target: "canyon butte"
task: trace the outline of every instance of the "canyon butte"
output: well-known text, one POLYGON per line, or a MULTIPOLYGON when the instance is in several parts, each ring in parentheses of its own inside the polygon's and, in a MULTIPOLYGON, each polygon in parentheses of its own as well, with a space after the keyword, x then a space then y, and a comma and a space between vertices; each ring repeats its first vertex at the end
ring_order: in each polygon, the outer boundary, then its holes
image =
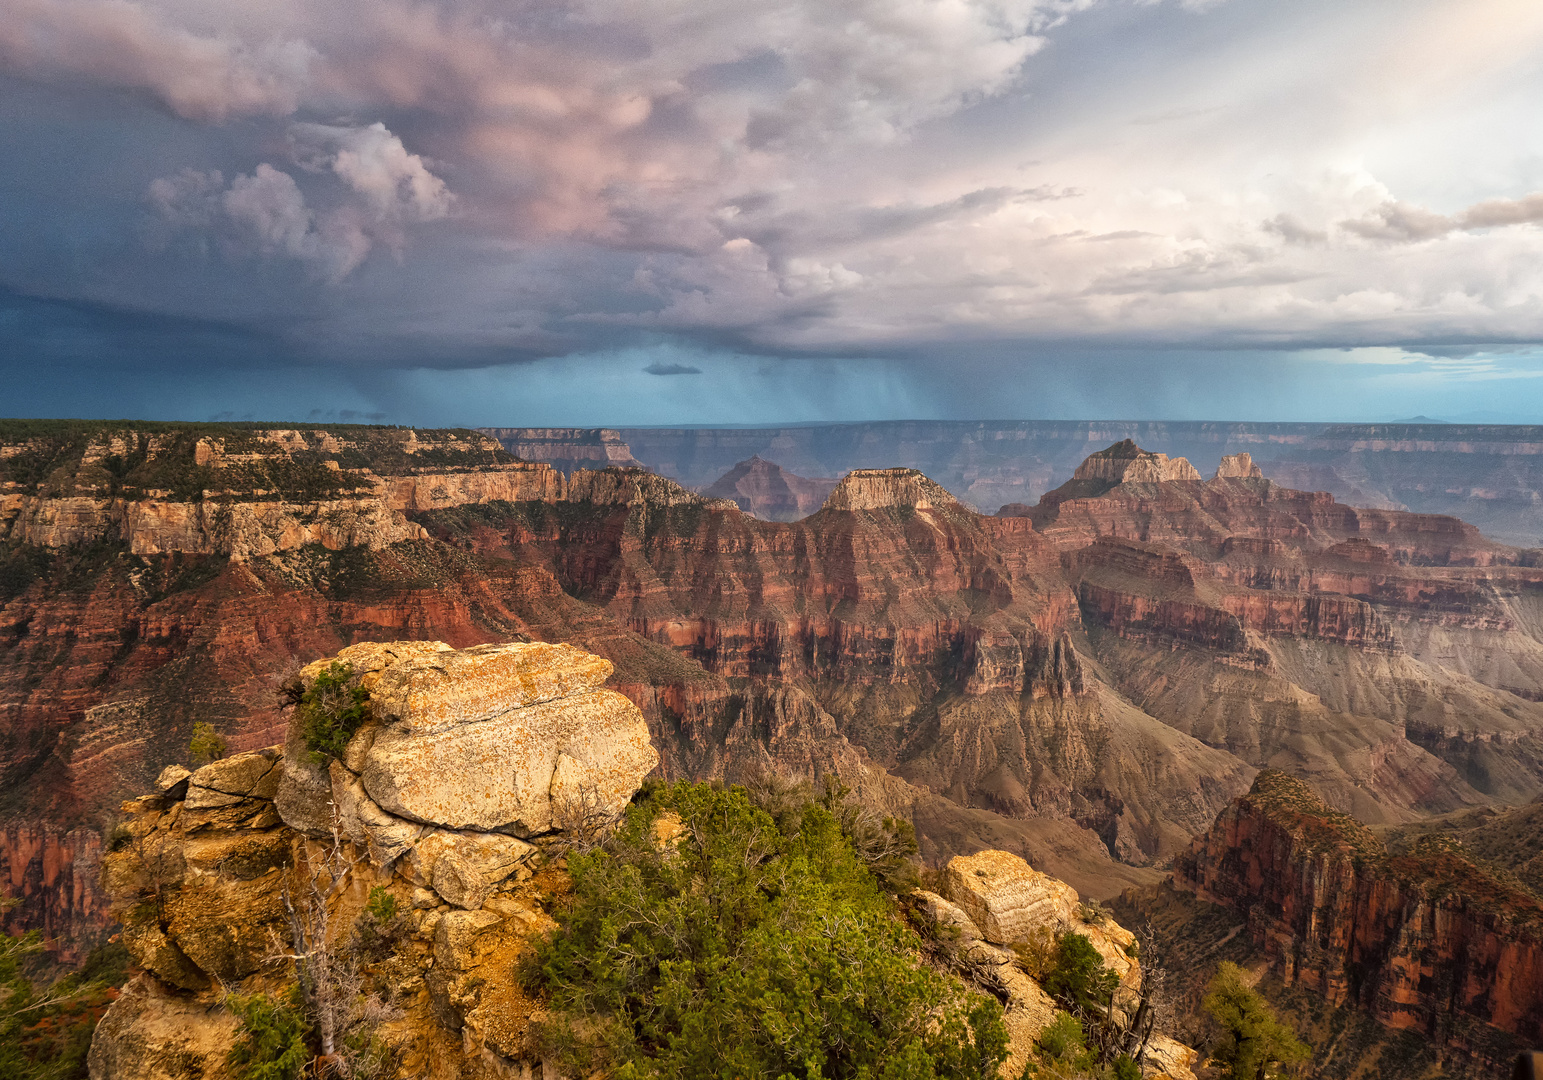
MULTIPOLYGON (((194 722, 212 723, 244 761, 285 740, 290 718, 279 688, 314 661, 369 642, 441 642, 455 651, 526 642, 575 647, 611 665, 608 690, 637 710, 659 777, 736 780, 768 768, 814 778, 835 774, 868 804, 913 824, 925 858, 936 864, 984 849, 1009 853, 1096 899, 1165 886, 1245 914, 1251 939, 1276 974, 1488 1060, 1540 1032, 1528 982, 1484 973, 1537 970, 1537 898, 1527 870, 1543 841, 1505 861, 1430 839, 1410 854, 1369 847, 1451 821, 1486 837, 1474 814, 1524 822, 1543 785, 1543 556, 1491 540, 1457 518, 1358 507, 1268 481, 1245 452, 1224 457, 1213 476, 1124 440, 1092 455, 1038 501, 979 515, 915 469, 858 469, 840 478, 811 515, 771 522, 632 465, 569 469, 519 460, 481 433, 357 427, 0 422, 0 708, 4 708, 0 879, 18 903, 7 928, 41 927, 74 960, 113 925, 113 902, 101 882, 104 843, 167 764, 185 760, 194 722), (1462 927, 1458 938, 1415 947, 1430 920, 1462 927), (1318 821, 1345 830, 1329 844, 1318 821)), ((769 469, 750 467, 741 497, 808 497, 769 469)), ((381 812, 401 817, 411 793, 379 798, 366 770, 352 769, 381 812)), ((486 824, 411 811, 406 819, 457 830, 486 824)), ((312 775, 312 789, 352 790, 346 777, 312 775)), ((358 835, 381 851, 395 833, 358 835)))

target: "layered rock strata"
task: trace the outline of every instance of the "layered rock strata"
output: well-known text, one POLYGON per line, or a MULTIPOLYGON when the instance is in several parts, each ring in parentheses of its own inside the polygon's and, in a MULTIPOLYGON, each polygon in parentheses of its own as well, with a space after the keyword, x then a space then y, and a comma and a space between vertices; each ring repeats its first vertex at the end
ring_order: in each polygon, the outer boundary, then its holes
POLYGON ((285 985, 296 918, 338 955, 361 948, 348 937, 374 891, 389 894, 403 915, 377 932, 395 935, 389 956, 359 955, 358 993, 371 993, 389 1003, 380 1032, 399 1057, 399 1075, 428 1078, 507 1077, 540 1065, 528 1041, 529 1018, 538 1007, 520 991, 514 968, 534 933, 553 927, 538 895, 562 887, 562 874, 546 866, 541 846, 575 828, 595 829, 616 817, 657 760, 640 713, 623 696, 597 689, 612 672, 605 660, 566 646, 517 645, 455 650, 441 643, 405 642, 356 645, 301 672, 302 688, 337 663, 366 694, 372 716, 339 757, 319 764, 304 745, 305 710, 297 710, 288 745, 235 755, 192 771, 173 765, 160 774, 158 793, 133 800, 103 866, 104 883, 128 949, 145 972, 130 983, 99 1025, 90 1056, 92 1080, 160 1080, 174 1076, 229 1077, 235 1018, 222 1007, 226 993, 271 991, 285 985), (459 733, 489 734, 499 753, 463 755, 450 764, 429 754, 391 756, 389 765, 373 770, 383 741, 459 733), (410 820, 383 809, 375 797, 415 785, 436 794, 410 820), (467 804, 484 810, 480 827, 466 827, 467 804))
POLYGON ((482 645, 458 651, 441 642, 363 643, 301 669, 298 690, 308 695, 323 674, 343 675, 367 695, 370 719, 354 733, 340 757, 321 764, 306 744, 306 704, 299 706, 285 744, 283 782, 275 788, 278 811, 293 829, 321 840, 337 825, 383 868, 408 855, 408 873, 430 887, 443 871, 456 876, 455 892, 475 901, 499 879, 485 875, 517 864, 531 849, 525 841, 558 831, 573 814, 605 820, 616 817, 659 760, 641 713, 627 697, 602 687, 614 670, 611 662, 567 645, 534 644, 482 645))
POLYGON ((1091 455, 1074 471, 1073 481, 1098 481, 1113 485, 1129 483, 1163 483, 1167 482, 1201 480, 1200 472, 1183 457, 1169 459, 1167 454, 1144 451, 1131 440, 1127 439, 1091 455))
POLYGON ((1096 497, 1050 500, 1040 517, 981 517, 909 470, 859 473, 818 512, 794 523, 763 522, 635 468, 559 473, 516 463, 471 433, 299 429, 291 432, 195 427, 102 435, 48 457, 27 441, 5 475, 40 497, 132 497, 193 481, 233 502, 280 497, 300 516, 316 493, 338 497, 366 471, 402 484, 391 511, 423 535, 381 546, 308 543, 244 557, 177 552, 136 556, 111 528, 77 547, 0 546, 0 707, 8 728, 0 772, 7 816, 0 856, 20 905, 5 922, 80 937, 103 925, 104 900, 68 862, 93 857, 89 833, 110 829, 115 805, 153 780, 152 765, 184 754, 194 720, 212 721, 242 751, 285 737, 270 677, 293 663, 371 639, 439 639, 457 647, 525 640, 570 642, 615 664, 613 687, 641 709, 668 777, 735 777, 761 765, 846 777, 913 822, 930 859, 984 846, 1011 849, 1097 897, 1150 878, 1267 765, 1307 775, 1337 806, 1377 822, 1537 795, 1543 770, 1543 651, 1534 607, 1543 569, 1449 520, 1364 512, 1245 477, 1113 484, 1096 497), (540 474, 532 489, 495 486, 540 474))
POLYGON ((1390 1028, 1412 1030, 1480 1057, 1496 1053, 1498 1068, 1510 1044, 1495 1037, 1500 1033, 1534 1045, 1543 1039, 1543 901, 1471 860, 1456 842, 1429 836, 1407 854, 1391 856, 1361 823, 1331 809, 1303 782, 1274 770, 1261 772, 1249 793, 1235 801, 1175 865, 1173 883, 1247 915, 1249 932, 1285 981, 1310 987, 1333 1004, 1357 1003, 1390 1028))

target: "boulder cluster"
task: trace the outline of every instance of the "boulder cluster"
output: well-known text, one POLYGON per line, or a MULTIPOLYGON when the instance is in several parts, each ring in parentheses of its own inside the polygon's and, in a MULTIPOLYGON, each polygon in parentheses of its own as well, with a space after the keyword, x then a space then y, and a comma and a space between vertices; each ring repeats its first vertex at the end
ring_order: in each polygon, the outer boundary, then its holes
MULTIPOLYGON (((929 919, 956 932, 967 958, 991 971, 991 981, 1006 991, 1004 1020, 1008 1029, 1010 1057, 1001 1069, 1004 1076, 1018 1076, 1032 1059, 1036 1039, 1055 1016, 1055 1002, 1021 965, 1019 950, 1044 948, 1068 932, 1086 936, 1131 999, 1138 999, 1142 980, 1135 935, 1095 907, 1082 903, 1075 888, 1030 866, 1022 857, 998 850, 985 850, 969 856, 956 856, 947 864, 946 887, 952 899, 920 889, 912 896, 929 919)), ((1199 1058, 1193 1049, 1155 1032, 1145 1048, 1142 1073, 1150 1080, 1195 1080, 1190 1068, 1199 1058)))

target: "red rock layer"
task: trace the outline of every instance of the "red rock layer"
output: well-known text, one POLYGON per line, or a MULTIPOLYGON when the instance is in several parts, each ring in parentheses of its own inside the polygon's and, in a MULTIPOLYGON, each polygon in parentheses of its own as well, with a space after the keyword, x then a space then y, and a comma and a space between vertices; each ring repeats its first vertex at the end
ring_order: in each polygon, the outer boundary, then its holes
POLYGON ((1262 771, 1249 794, 1234 801, 1175 864, 1173 882, 1249 916, 1249 931, 1284 979, 1316 989, 1333 1004, 1358 1003, 1391 1028, 1410 1029, 1481 1054, 1491 1043, 1480 1024, 1536 1044, 1543 1040, 1543 902, 1498 880, 1449 844, 1429 843, 1409 855, 1390 858, 1373 835, 1353 819, 1330 810, 1306 785, 1278 771, 1262 771))
POLYGON ((1062 549, 1077 549, 1105 536, 1165 543, 1213 555, 1232 537, 1280 541, 1286 550, 1320 550, 1354 538, 1373 540, 1400 562, 1436 566, 1483 566, 1518 562, 1518 552, 1482 538, 1477 529, 1456 518, 1381 510, 1358 509, 1338 502, 1326 492, 1308 492, 1279 487, 1266 480, 1222 477, 1203 482, 1129 483, 1111 487, 1099 482, 1074 480, 1047 495, 1028 514, 1037 528, 1062 549))

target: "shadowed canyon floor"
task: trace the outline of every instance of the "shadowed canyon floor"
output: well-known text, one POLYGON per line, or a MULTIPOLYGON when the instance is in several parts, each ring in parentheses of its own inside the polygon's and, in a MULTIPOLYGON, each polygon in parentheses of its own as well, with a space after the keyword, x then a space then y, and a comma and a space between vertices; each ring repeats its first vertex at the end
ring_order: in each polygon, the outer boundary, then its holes
POLYGON ((282 736, 275 678, 357 641, 419 639, 465 646, 522 639, 573 643, 612 661, 611 684, 642 710, 665 777, 736 777, 767 764, 810 775, 837 772, 868 801, 913 821, 929 859, 986 847, 1013 851, 1093 897, 1152 882, 1266 766, 1304 777, 1335 806, 1378 826, 1532 799, 1543 785, 1543 568, 1453 518, 1348 508, 1328 496, 1280 488, 1237 459, 1206 481, 1191 466, 1118 444, 1038 505, 980 516, 918 471, 880 468, 847 474, 812 516, 767 522, 636 468, 560 471, 518 461, 478 434, 361 428, 0 424, 0 694, 3 881, 23 902, 10 919, 84 944, 106 924, 94 864, 117 805, 185 752, 194 721, 210 721, 240 750, 270 745, 282 736))

